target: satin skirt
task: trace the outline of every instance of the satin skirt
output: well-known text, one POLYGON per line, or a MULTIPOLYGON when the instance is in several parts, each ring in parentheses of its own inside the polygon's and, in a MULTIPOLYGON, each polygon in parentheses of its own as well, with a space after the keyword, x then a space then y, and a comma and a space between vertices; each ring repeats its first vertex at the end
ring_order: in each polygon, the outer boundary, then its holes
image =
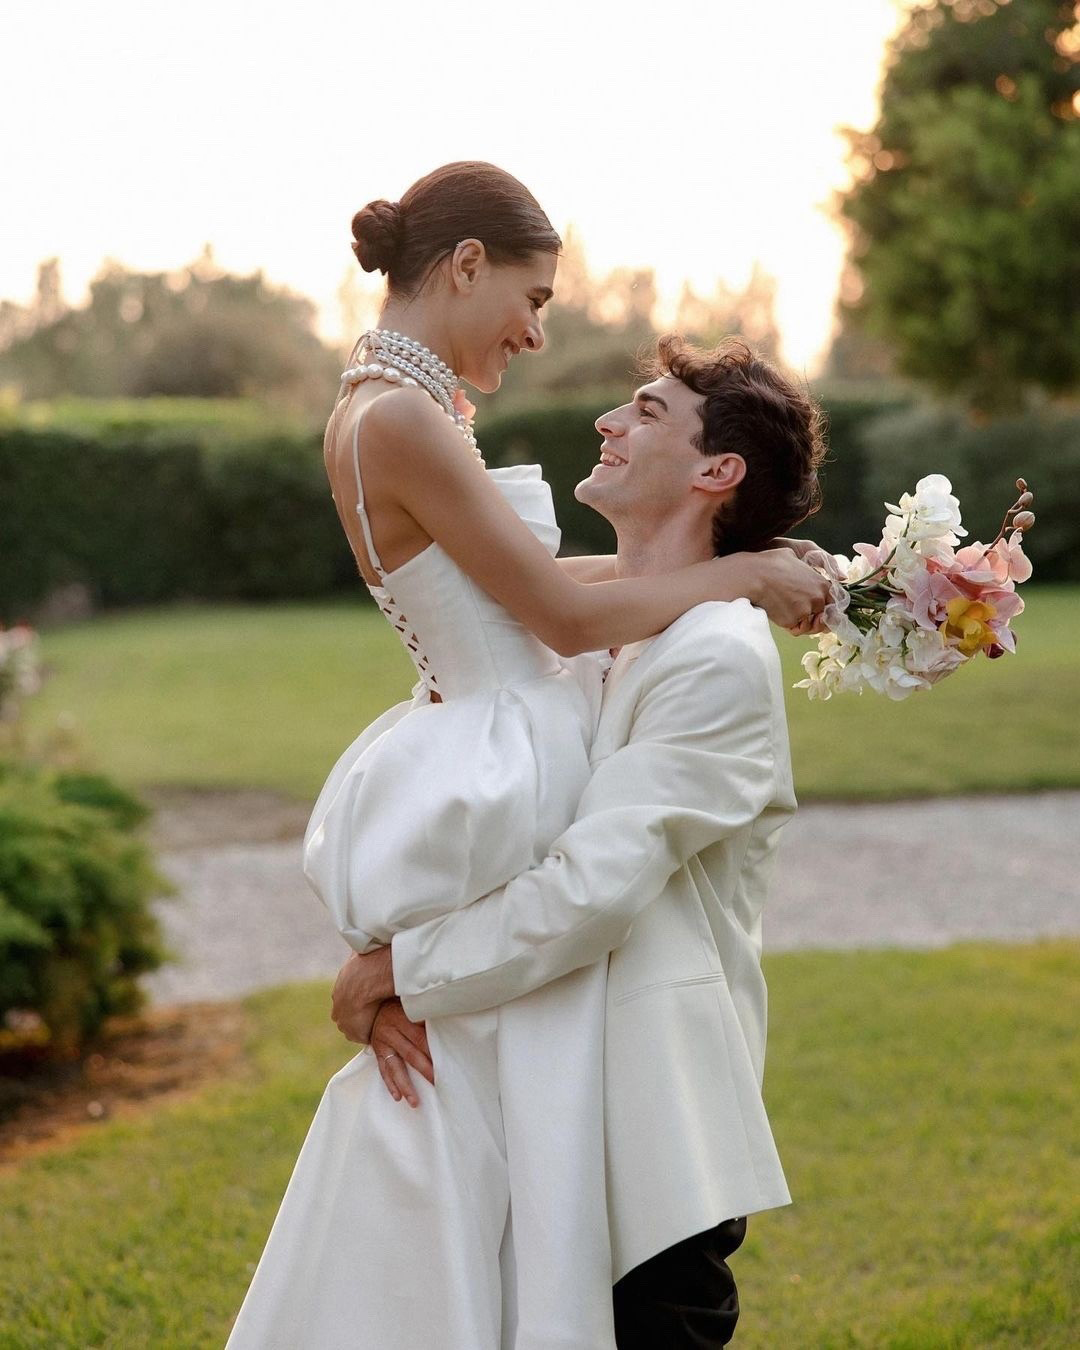
MULTIPOLYGON (((414 1076, 421 1105, 415 1110, 390 1098, 369 1050, 356 1055, 327 1085, 227 1347, 233 1350, 615 1350, 603 1140, 603 1048, 607 960, 495 1009, 427 1021, 436 1084, 414 1076)), ((380 717, 341 757, 319 797, 305 843, 305 873, 351 944, 359 950, 389 940, 393 933, 471 901, 541 861, 553 841, 570 823, 590 772, 588 754, 594 711, 567 670, 508 689, 431 705, 420 696, 380 717)))

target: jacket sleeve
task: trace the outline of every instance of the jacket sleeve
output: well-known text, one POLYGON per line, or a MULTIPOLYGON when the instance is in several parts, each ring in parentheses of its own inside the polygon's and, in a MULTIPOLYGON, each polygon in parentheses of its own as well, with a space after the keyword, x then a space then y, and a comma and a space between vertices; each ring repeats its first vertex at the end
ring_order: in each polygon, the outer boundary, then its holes
POLYGON ((776 747, 773 742, 773 679, 758 649, 731 632, 710 641, 695 632, 674 645, 644 677, 628 743, 596 764, 572 825, 555 841, 545 861, 471 904, 395 935, 391 944, 395 986, 408 1016, 415 1021, 498 1006, 597 960, 626 941, 635 916, 663 891, 671 875, 694 855, 740 830, 763 811, 775 794, 776 747))

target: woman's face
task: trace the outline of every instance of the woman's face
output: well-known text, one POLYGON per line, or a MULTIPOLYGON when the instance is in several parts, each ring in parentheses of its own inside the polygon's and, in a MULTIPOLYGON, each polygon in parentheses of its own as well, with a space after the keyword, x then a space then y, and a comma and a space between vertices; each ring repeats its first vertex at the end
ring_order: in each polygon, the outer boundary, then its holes
POLYGON ((521 263, 492 263, 482 250, 474 262, 465 255, 462 260, 455 258, 455 294, 457 301, 454 328, 455 368, 463 379, 481 392, 494 393, 511 361, 522 351, 539 351, 546 341, 540 312, 551 297, 558 260, 555 254, 537 252, 521 263))

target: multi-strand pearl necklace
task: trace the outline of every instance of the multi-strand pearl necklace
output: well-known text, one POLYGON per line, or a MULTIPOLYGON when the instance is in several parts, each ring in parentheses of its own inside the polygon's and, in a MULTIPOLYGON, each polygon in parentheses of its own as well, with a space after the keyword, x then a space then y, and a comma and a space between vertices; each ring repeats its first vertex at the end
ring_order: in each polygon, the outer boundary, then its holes
POLYGON ((476 458, 482 460, 469 416, 457 407, 455 397, 460 388, 458 378, 451 368, 429 349, 410 337, 394 331, 376 329, 365 332, 360 339, 359 354, 367 353, 368 361, 348 367, 342 375, 342 384, 355 385, 370 379, 383 379, 392 384, 424 388, 458 427, 476 458))

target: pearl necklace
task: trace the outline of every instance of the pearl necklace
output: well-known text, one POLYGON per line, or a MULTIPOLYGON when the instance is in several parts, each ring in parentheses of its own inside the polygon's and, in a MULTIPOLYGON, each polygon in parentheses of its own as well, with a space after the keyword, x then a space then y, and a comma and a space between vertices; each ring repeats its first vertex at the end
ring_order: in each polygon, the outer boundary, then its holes
POLYGON ((366 352, 370 361, 349 367, 341 377, 342 385, 354 386, 369 379, 380 379, 407 387, 422 387, 435 399, 459 429, 475 457, 483 464, 470 419, 455 406, 455 395, 460 387, 458 378, 451 368, 434 353, 414 339, 395 331, 375 329, 364 332, 359 343, 360 353, 366 352))

